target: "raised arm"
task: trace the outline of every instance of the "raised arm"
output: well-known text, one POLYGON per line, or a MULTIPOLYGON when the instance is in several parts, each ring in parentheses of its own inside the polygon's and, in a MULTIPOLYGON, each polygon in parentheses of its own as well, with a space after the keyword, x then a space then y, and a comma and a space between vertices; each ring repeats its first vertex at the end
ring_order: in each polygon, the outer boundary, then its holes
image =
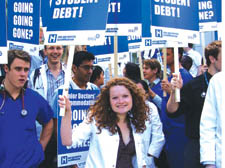
POLYGON ((72 144, 72 131, 71 118, 72 114, 71 107, 69 99, 65 96, 60 96, 58 102, 59 102, 59 106, 63 108, 64 107, 66 107, 65 112, 65 116, 62 117, 61 124, 61 129, 60 127, 61 131, 60 132, 62 144, 66 146, 71 146, 72 144))
POLYGON ((167 111, 168 113, 172 113, 176 112, 179 106, 179 103, 177 102, 175 102, 175 89, 177 88, 181 89, 183 85, 183 81, 181 75, 179 75, 179 79, 177 74, 173 74, 173 77, 171 81, 171 84, 172 88, 171 86, 172 91, 171 91, 169 99, 167 103, 167 111))

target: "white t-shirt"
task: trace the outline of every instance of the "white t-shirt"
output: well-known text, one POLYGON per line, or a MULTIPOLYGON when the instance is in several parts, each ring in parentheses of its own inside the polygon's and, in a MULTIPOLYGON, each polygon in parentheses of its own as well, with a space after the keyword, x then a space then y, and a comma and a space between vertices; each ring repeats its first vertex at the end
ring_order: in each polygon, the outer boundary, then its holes
POLYGON ((198 52, 192 49, 188 51, 187 54, 187 55, 191 57, 193 61, 192 65, 189 71, 193 77, 196 77, 198 73, 198 67, 201 65, 202 55, 198 52))

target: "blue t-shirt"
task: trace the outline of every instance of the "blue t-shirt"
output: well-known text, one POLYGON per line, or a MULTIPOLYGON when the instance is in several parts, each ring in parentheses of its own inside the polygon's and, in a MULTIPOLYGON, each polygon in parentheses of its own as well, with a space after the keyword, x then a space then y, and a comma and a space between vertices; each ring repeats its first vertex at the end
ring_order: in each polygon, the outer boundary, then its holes
MULTIPOLYGON (((35 121, 38 120, 41 124, 45 124, 49 122, 53 115, 53 112, 47 101, 40 95, 36 92, 28 88, 24 91, 24 101, 22 101, 22 93, 18 98, 14 100, 7 93, 3 107, 0 111, 0 168, 33 168, 37 167, 44 159, 44 155, 42 147, 38 140, 37 136, 36 129, 35 121), (24 103, 24 109, 26 109, 28 113, 24 117, 21 113, 22 108, 24 103)), ((0 103, 3 102, 3 94, 1 91, 0 98, 0 103)))

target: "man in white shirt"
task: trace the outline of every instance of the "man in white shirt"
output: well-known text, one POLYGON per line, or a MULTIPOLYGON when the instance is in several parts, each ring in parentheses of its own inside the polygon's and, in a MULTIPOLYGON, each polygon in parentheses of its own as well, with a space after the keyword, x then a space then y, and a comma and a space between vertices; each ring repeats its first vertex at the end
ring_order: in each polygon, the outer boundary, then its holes
POLYGON ((201 66, 202 55, 198 52, 193 49, 193 45, 192 43, 188 43, 188 47, 185 47, 184 50, 186 52, 187 56, 191 57, 193 62, 192 61, 192 65, 189 71, 193 77, 196 77, 198 74, 198 70, 201 66))

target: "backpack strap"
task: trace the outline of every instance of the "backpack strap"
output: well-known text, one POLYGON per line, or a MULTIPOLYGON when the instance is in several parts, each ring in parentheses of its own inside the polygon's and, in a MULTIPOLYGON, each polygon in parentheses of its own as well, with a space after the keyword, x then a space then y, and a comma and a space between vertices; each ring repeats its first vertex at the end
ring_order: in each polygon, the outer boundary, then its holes
POLYGON ((36 68, 38 69, 35 69, 33 81, 33 86, 35 87, 36 80, 37 78, 40 74, 40 68, 36 68))

